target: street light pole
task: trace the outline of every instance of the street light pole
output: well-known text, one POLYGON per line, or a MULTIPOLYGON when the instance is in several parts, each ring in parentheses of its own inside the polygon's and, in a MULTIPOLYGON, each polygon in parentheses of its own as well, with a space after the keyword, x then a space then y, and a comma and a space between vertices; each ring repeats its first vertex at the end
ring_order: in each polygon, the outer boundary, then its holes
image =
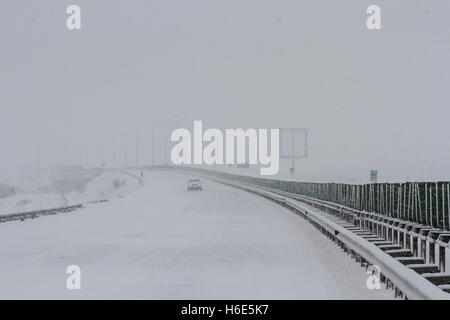
MULTIPOLYGON (((175 121, 176 127, 176 129, 180 128, 180 121, 183 121, 187 119, 184 117, 169 117, 169 122, 171 122, 175 121)), ((177 154, 177 160, 179 160, 179 154, 177 154)), ((167 142, 167 139, 166 140, 167 142)))
POLYGON ((40 146, 37 147, 36 156, 36 192, 39 192, 40 184, 40 146))
POLYGON ((85 150, 86 154, 86 169, 89 165, 89 148, 90 147, 86 146, 86 152, 85 150))
POLYGON ((167 123, 164 127, 164 163, 167 167, 167 123))
POLYGON ((101 144, 101 166, 103 169, 104 165, 104 158, 103 155, 104 157, 103 152, 103 144, 101 144))
POLYGON ((154 130, 156 125, 154 124, 152 124, 151 127, 152 142, 151 143, 152 147, 151 154, 151 164, 154 165, 155 165, 154 154, 155 135, 155 130, 154 130))
POLYGON ((162 122, 158 121, 154 123, 150 123, 149 125, 151 128, 151 164, 153 165, 157 164, 155 162, 155 139, 156 133, 155 128, 161 126, 161 123, 162 122))
POLYGON ((127 151, 127 137, 125 134, 125 169, 127 166, 127 156, 128 158, 127 151))
POLYGON ((113 167, 115 170, 116 166, 116 153, 115 146, 115 142, 113 142, 113 167))
POLYGON ((136 131, 136 163, 138 168, 140 166, 139 155, 139 138, 138 131, 136 131))

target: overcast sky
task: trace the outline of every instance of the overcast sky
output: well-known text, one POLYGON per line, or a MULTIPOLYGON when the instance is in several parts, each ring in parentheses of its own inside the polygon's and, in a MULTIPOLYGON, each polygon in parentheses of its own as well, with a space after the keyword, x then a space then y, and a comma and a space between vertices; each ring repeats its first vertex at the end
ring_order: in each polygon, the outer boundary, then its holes
POLYGON ((45 0, 36 1, 2 0, 0 4, 0 177, 24 173, 35 164, 36 150, 40 149, 40 164, 86 162, 86 149, 92 158, 98 157, 100 145, 104 145, 105 161, 111 161, 111 144, 127 136, 134 142, 134 130, 140 132, 143 162, 148 162, 150 143, 146 124, 174 116, 186 117, 185 126, 195 120, 204 120, 207 126, 222 128, 271 128, 294 127, 307 128, 309 133, 309 158, 302 161, 305 170, 332 180, 342 168, 406 168, 447 166, 450 159, 449 137, 450 101, 450 0, 397 1, 365 0, 328 1, 204 0, 177 1, 45 0), (371 3, 381 6, 382 30, 370 32, 366 27, 366 9, 371 3), (74 3, 81 7, 82 31, 69 31, 66 27, 66 7, 74 3))

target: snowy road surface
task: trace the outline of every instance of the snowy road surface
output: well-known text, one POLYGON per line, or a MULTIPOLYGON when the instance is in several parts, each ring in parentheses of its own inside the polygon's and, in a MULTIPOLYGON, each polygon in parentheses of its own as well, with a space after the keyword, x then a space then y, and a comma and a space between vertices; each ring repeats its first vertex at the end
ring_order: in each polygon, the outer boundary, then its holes
POLYGON ((189 299, 299 299, 303 298, 336 299, 370 299, 391 298, 393 294, 384 290, 368 290, 366 286, 367 273, 302 218, 269 201, 251 194, 212 182, 204 181, 204 192, 186 192, 186 183, 189 177, 179 173, 145 172, 145 185, 134 193, 103 203, 93 204, 72 213, 43 217, 31 221, 0 223, 0 298, 130 298, 189 299), (66 285, 66 267, 73 264, 81 266, 82 290, 67 290, 66 285))

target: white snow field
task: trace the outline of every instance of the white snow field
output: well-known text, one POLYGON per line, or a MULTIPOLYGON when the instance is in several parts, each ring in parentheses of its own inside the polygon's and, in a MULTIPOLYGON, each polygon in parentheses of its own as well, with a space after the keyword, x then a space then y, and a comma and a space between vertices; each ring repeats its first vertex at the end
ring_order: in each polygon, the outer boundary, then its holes
POLYGON ((145 185, 133 193, 102 203, 90 204, 81 210, 19 222, 0 223, 0 299, 22 298, 93 299, 99 298, 178 299, 379 299, 393 298, 392 291, 366 289, 367 273, 306 221, 287 210, 263 198, 213 182, 203 181, 204 191, 186 192, 187 175, 172 173, 145 171, 145 185), (81 269, 81 290, 66 289, 66 267, 77 264, 81 269))
POLYGON ((88 182, 82 190, 78 190, 65 193, 59 192, 53 188, 51 192, 44 193, 40 192, 31 193, 31 192, 19 193, 0 199, 0 215, 14 213, 32 211, 81 204, 117 197, 123 196, 136 190, 140 187, 137 179, 132 176, 119 172, 103 172, 88 182), (118 182, 119 186, 114 186, 114 181, 118 182))

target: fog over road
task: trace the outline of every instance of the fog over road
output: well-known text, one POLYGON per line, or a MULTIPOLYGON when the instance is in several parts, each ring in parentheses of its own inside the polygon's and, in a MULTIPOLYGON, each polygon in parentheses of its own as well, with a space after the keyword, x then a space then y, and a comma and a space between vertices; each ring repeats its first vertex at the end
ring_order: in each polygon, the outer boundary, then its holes
POLYGON ((200 299, 278 299, 318 298, 372 299, 393 297, 393 293, 382 290, 368 290, 365 285, 368 274, 307 222, 289 211, 267 200, 230 187, 207 181, 203 182, 204 192, 186 192, 186 183, 190 176, 182 174, 146 171, 144 186, 135 192, 103 203, 91 204, 72 213, 43 217, 31 221, 0 223, 0 298, 111 298, 200 299), (66 285, 66 267, 73 264, 81 266, 82 290, 67 290, 66 285))

